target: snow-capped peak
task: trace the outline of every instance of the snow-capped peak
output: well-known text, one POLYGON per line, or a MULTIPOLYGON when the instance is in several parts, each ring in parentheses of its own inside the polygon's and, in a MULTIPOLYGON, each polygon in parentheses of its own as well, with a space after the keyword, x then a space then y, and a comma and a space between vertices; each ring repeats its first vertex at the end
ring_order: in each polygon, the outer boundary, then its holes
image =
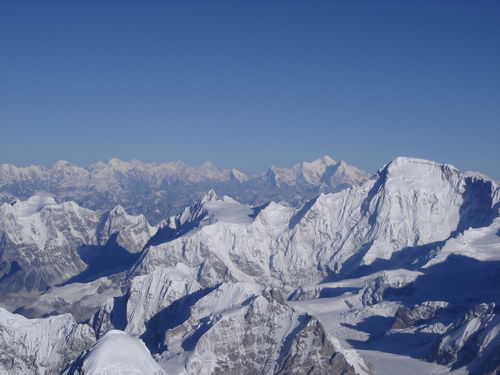
POLYGON ((380 170, 386 173, 391 177, 397 177, 402 176, 406 177, 425 178, 425 174, 432 171, 432 173, 437 172, 447 174, 462 174, 455 166, 448 164, 442 164, 437 162, 424 159, 408 157, 398 157, 391 161, 380 170))
POLYGON ((252 220, 251 216, 253 211, 250 205, 240 203, 230 197, 225 195, 221 198, 218 197, 214 190, 210 190, 205 194, 200 202, 196 203, 190 207, 185 209, 183 213, 174 221, 181 225, 176 225, 176 227, 185 225, 189 223, 200 225, 207 225, 219 221, 231 223, 250 223, 252 220))
POLYGON ((37 194, 24 201, 17 201, 12 205, 12 209, 17 216, 24 217, 33 215, 42 210, 44 207, 57 205, 58 204, 52 196, 44 194, 37 194))
POLYGON ((244 173, 238 170, 233 168, 230 173, 232 179, 237 181, 240 182, 244 182, 249 180, 249 177, 244 173))
POLYGON ((129 335, 123 331, 117 330, 111 330, 95 344, 65 372, 66 375, 81 373, 88 375, 161 375, 165 373, 153 359, 148 350, 142 341, 129 335))

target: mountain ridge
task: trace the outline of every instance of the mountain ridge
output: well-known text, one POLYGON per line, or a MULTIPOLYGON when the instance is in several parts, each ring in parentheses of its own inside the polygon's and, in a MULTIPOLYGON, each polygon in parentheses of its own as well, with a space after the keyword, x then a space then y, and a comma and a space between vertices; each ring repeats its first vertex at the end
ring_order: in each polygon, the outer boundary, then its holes
POLYGON ((293 204, 299 204, 320 192, 333 192, 359 183, 368 178, 369 174, 342 161, 338 163, 329 157, 325 156, 314 161, 299 163, 289 168, 270 167, 267 171, 259 174, 248 175, 236 169, 218 169, 210 162, 205 162, 194 168, 180 161, 160 163, 144 163, 138 160, 128 162, 113 158, 108 163, 98 162, 86 168, 64 161, 57 162, 50 168, 38 166, 17 167, 11 164, 0 164, 0 202, 10 202, 16 199, 26 199, 37 193, 47 193, 63 201, 72 200, 87 208, 96 209, 110 209, 117 205, 121 205, 133 214, 145 214, 152 223, 157 223, 166 216, 177 214, 185 207, 199 199, 206 191, 213 189, 222 195, 228 195, 248 204, 262 204, 272 200, 287 200, 293 204))

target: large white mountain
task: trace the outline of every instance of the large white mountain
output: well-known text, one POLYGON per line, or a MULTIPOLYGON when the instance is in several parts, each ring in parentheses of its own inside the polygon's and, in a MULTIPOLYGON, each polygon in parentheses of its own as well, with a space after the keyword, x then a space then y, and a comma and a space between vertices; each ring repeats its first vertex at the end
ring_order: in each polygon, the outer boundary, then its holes
MULTIPOLYGON (((302 374, 443 373, 456 369, 458 373, 484 374, 499 371, 500 322, 498 318, 500 258, 500 190, 495 181, 462 173, 454 167, 420 159, 399 158, 382 167, 373 178, 334 193, 321 194, 298 208, 276 202, 255 206, 210 191, 197 203, 152 227, 143 216, 128 215, 121 206, 104 212, 85 209, 74 203, 57 203, 53 198, 42 195, 0 207, 3 243, 0 252, 4 270, 0 285, 27 287, 17 266, 38 276, 50 289, 44 294, 17 296, 17 306, 32 298, 30 306, 40 305, 39 314, 57 304, 66 306, 53 311, 69 311, 88 319, 91 309, 97 313, 87 323, 76 325, 80 331, 96 335, 64 359, 37 365, 35 371, 99 373, 95 368, 112 368, 132 346, 138 357, 130 356, 138 374, 158 371, 158 365, 169 374, 302 374), (33 262, 33 252, 42 258, 52 256, 52 262, 33 262), (123 342, 123 353, 113 354, 118 342, 123 342)), ((275 168, 266 174, 264 184, 278 186, 317 186, 319 191, 337 177, 351 183, 361 175, 343 164, 324 158, 311 163, 303 163, 288 170, 275 168)), ((0 333, 14 319, 30 324, 50 325, 51 318, 29 320, 6 312, 0 316, 0 333)), ((0 335, 0 347, 18 348, 24 340, 0 335)), ((36 331, 26 331, 25 340, 38 343, 47 340, 36 331)), ((19 366, 27 367, 31 357, 21 356, 19 366)), ((115 167, 127 172, 129 167, 114 161, 115 167)), ((76 322, 65 321, 64 327, 74 327, 76 322)))
POLYGON ((74 201, 84 207, 92 209, 110 209, 120 204, 133 214, 145 214, 148 219, 155 223, 168 215, 175 214, 194 201, 200 198, 204 191, 214 188, 218 193, 230 195, 246 203, 258 204, 272 200, 288 200, 294 203, 299 203, 311 198, 320 192, 332 192, 362 182, 370 175, 342 161, 338 162, 326 156, 315 161, 300 163, 290 168, 280 168, 272 167, 264 174, 249 176, 235 169, 217 169, 211 162, 206 162, 197 167, 191 167, 179 161, 163 163, 145 163, 135 160, 127 162, 112 158, 108 163, 99 162, 86 169, 61 160, 50 168, 38 166, 19 167, 9 164, 0 164, 0 202, 10 202, 16 199, 24 199, 41 192, 47 192, 61 201, 74 201))
POLYGON ((391 268, 401 263, 407 266, 429 261, 443 242, 469 228, 487 225, 497 216, 500 197, 499 188, 492 182, 466 176, 453 167, 419 159, 398 158, 381 169, 374 178, 362 184, 334 194, 321 195, 296 210, 272 202, 253 216, 247 206, 225 197, 219 200, 213 194, 181 215, 179 219, 169 221, 169 226, 195 228, 187 233, 146 249, 134 269, 137 274, 153 272, 158 267, 171 267, 180 261, 198 269, 197 277, 200 283, 210 285, 219 280, 250 281, 295 287, 308 283, 315 283, 327 278, 336 278, 363 270, 375 270, 387 263, 391 268), (215 221, 206 219, 216 217, 215 221))

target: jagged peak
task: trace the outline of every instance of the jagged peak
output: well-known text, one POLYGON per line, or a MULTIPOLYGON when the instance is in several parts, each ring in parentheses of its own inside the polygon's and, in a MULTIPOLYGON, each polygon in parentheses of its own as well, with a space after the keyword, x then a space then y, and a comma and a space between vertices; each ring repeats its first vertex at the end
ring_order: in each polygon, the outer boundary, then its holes
POLYGON ((216 193, 213 189, 210 189, 207 193, 206 192, 202 198, 201 203, 209 202, 210 201, 214 201, 218 200, 218 197, 216 193))

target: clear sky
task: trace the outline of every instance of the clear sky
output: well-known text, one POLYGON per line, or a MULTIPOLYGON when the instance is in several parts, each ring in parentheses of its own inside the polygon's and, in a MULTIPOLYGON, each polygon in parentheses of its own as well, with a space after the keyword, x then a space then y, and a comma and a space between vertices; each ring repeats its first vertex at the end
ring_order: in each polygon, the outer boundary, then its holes
POLYGON ((313 1, 158 1, 97 0, 93 1, 41 1, 1 0, 0 5, 0 162, 50 165, 60 158, 84 165, 114 157, 150 161, 182 160, 193 165, 209 159, 219 167, 235 167, 247 172, 263 171, 270 164, 286 166, 326 154, 371 171, 400 154, 451 163, 464 170, 478 170, 500 179, 500 1, 467 0, 313 1))

